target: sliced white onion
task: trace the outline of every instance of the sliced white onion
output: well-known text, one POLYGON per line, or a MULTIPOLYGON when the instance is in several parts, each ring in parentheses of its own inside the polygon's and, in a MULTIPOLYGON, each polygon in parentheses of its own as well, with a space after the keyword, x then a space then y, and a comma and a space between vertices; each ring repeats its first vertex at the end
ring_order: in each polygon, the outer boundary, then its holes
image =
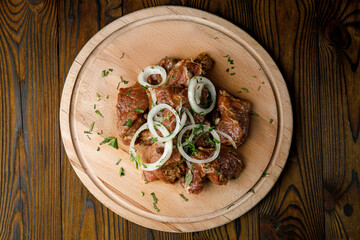
MULTIPOLYGON (((152 163, 146 163, 140 162, 139 164, 141 169, 148 171, 153 171, 159 168, 171 157, 173 148, 173 144, 172 140, 170 140, 164 143, 164 151, 162 155, 156 162, 152 163)), ((130 151, 130 157, 136 158, 137 156, 136 150, 135 147, 135 142, 137 138, 142 131, 149 128, 147 123, 145 123, 137 130, 132 139, 130 144, 130 148, 129 153, 130 151)), ((169 133, 165 126, 161 125, 160 123, 157 127, 160 131, 162 135, 168 135, 169 133)))
POLYGON ((146 88, 153 88, 161 86, 166 83, 166 76, 167 78, 166 70, 162 67, 157 65, 155 66, 149 66, 140 71, 139 75, 138 76, 138 81, 140 84, 141 85, 146 88), (156 85, 152 85, 148 83, 147 79, 150 75, 154 75, 152 74, 160 74, 160 75, 162 79, 161 83, 156 85))
POLYGON ((202 90, 204 89, 205 85, 202 83, 198 83, 196 87, 195 94, 195 101, 198 106, 201 102, 202 90))
POLYGON ((195 121, 194 118, 191 113, 187 108, 184 108, 184 112, 188 115, 190 122, 192 125, 195 125, 195 121))
POLYGON ((214 128, 213 132, 214 130, 219 134, 220 134, 227 138, 229 140, 235 150, 237 148, 236 144, 232 137, 227 134, 226 133, 219 130, 216 130, 214 128))
MULTIPOLYGON (((191 107, 194 111, 202 115, 204 115, 210 112, 214 109, 216 102, 216 90, 214 86, 210 80, 204 77, 202 77, 196 76, 191 79, 190 82, 188 89, 188 96, 191 107), (210 107, 206 109, 200 107, 196 100, 196 93, 197 87, 203 85, 209 90, 209 91, 211 98, 211 102, 212 100, 210 107)), ((200 98, 201 96, 201 91, 200 93, 200 98)))
POLYGON ((154 89, 150 88, 148 90, 150 93, 152 101, 152 107, 154 107, 157 103, 157 97, 155 92, 154 89))
MULTIPOLYGON (((180 118, 178 114, 171 106, 167 104, 162 103, 157 105, 150 110, 148 114, 147 120, 148 126, 152 136, 157 138, 158 143, 159 142, 165 142, 175 137, 177 133, 181 130, 181 122, 180 118), (156 115, 161 109, 167 109, 173 113, 171 114, 174 114, 176 118, 176 126, 174 131, 167 136, 163 135, 163 137, 159 136, 156 131, 155 129, 154 122, 154 118, 156 115)), ((185 114, 182 115, 186 118, 186 114, 184 115, 185 114)), ((186 119, 185 120, 186 123, 186 119)))
MULTIPOLYGON (((179 133, 177 141, 177 146, 180 153, 185 159, 191 162, 196 163, 206 163, 210 162, 214 160, 219 156, 221 144, 220 143, 220 138, 216 131, 211 131, 210 133, 218 142, 219 143, 215 143, 215 150, 212 156, 209 158, 201 160, 192 158, 184 151, 183 146, 187 145, 186 141, 183 145, 181 142, 183 136, 185 132, 191 129, 199 128, 201 124, 196 124, 194 125, 189 125, 183 128, 181 132, 179 133)), ((204 132, 205 131, 209 131, 210 126, 206 125, 203 125, 204 132)))

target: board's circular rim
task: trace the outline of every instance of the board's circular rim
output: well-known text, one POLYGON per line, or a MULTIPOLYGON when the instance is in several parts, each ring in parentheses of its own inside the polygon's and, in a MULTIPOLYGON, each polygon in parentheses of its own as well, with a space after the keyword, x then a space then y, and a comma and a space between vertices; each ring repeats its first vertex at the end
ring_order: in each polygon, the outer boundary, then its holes
MULTIPOLYGON (((72 92, 76 82, 77 76, 81 69, 81 65, 86 61, 86 59, 98 45, 115 31, 131 23, 145 18, 144 12, 151 13, 146 18, 152 18, 158 16, 153 11, 169 15, 174 14, 179 16, 179 13, 189 17, 202 17, 202 21, 210 21, 222 26, 229 31, 238 35, 248 44, 251 44, 252 56, 257 60, 263 60, 258 63, 263 67, 274 91, 278 90, 275 96, 277 104, 279 124, 277 140, 274 149, 273 156, 282 149, 283 154, 279 156, 275 159, 271 158, 267 169, 273 168, 276 165, 279 169, 272 174, 273 181, 268 184, 268 188, 257 188, 269 179, 260 179, 254 186, 255 193, 249 193, 242 196, 247 198, 244 202, 252 200, 250 206, 244 211, 240 213, 234 213, 238 206, 227 212, 225 210, 225 218, 221 218, 220 224, 212 226, 208 226, 202 229, 197 229, 196 231, 203 230, 227 223, 247 212, 257 204, 272 188, 276 181, 279 177, 286 162, 291 143, 292 127, 292 110, 289 96, 285 82, 279 70, 273 60, 263 48, 250 36, 245 32, 231 23, 221 18, 201 10, 184 7, 164 6, 140 10, 124 16, 109 24, 90 39, 77 56, 69 71, 63 90, 60 108, 60 124, 63 143, 71 164, 82 182, 87 188, 92 193, 109 208, 121 216, 141 225, 147 225, 121 213, 115 208, 104 202, 116 201, 108 199, 104 200, 105 193, 100 194, 88 186, 90 179, 88 175, 80 173, 74 165, 78 167, 85 168, 81 164, 76 156, 76 151, 73 143, 71 137, 69 111, 71 106, 72 92), (120 20, 122 26, 114 28, 120 20), (285 132, 288 134, 287 139, 282 139, 285 132), (65 140, 70 140, 70 144, 65 144, 65 140), (285 116, 281 116, 284 112, 286 109, 285 116), (275 69, 270 71, 270 66, 275 69), (274 84, 278 88, 274 89, 274 84), (279 95, 280 91, 283 94, 279 95), (254 55, 257 55, 256 59, 254 55)), ((178 229, 174 230, 152 224, 150 227, 160 230, 171 231, 178 231, 178 229)), ((222 217, 218 216, 210 219, 204 219, 203 223, 211 220, 222 217)), ((173 224, 187 224, 186 222, 173 224)), ((151 221, 157 221, 151 218, 151 221)))

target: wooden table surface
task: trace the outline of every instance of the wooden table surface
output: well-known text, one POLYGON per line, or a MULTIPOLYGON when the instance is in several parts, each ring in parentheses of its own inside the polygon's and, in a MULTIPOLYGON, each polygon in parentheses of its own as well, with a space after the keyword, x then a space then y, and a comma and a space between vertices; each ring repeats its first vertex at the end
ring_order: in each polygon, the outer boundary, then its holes
POLYGON ((204 0, 199 1, 175 0, 161 1, 141 0, 84 0, 44 1, 38 0, 18 1, 2 0, 0 4, 0 154, 0 239, 260 239, 360 239, 360 186, 359 182, 360 164, 360 141, 359 137, 360 117, 360 1, 352 0, 336 1, 328 0, 277 0, 236 1, 204 0), (249 33, 268 51, 278 65, 287 83, 294 111, 294 132, 290 154, 282 175, 272 190, 258 205, 245 215, 226 225, 203 232, 178 234, 155 231, 129 222, 110 211, 89 193, 79 180, 69 163, 62 145, 59 127, 59 105, 62 89, 68 70, 77 54, 87 41, 98 31, 113 20, 139 9, 164 4, 189 6, 210 12, 229 20, 249 33))

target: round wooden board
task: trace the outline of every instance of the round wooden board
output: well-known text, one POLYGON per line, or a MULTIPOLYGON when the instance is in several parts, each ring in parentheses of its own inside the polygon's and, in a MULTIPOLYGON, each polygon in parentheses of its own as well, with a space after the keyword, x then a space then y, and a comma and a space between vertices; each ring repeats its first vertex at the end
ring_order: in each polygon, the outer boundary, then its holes
POLYGON ((278 178, 285 164, 290 147, 292 131, 292 109, 286 85, 276 65, 267 53, 258 43, 242 30, 225 20, 203 11, 182 7, 157 7, 138 11, 125 16, 113 22, 97 33, 85 46, 77 56, 68 74, 61 99, 60 116, 62 139, 71 164, 84 185, 104 204, 119 215, 138 224, 158 230, 177 232, 199 231, 225 224, 244 214, 258 203, 270 190, 278 178), (200 52, 205 52, 216 61, 213 68, 207 75, 219 88, 223 88, 238 97, 250 100, 253 104, 253 113, 259 114, 251 118, 250 135, 246 141, 239 149, 246 166, 239 178, 231 181, 225 187, 207 183, 203 192, 198 195, 188 195, 178 183, 173 185, 160 182, 143 183, 140 170, 136 170, 126 151, 116 149, 103 144, 98 152, 99 143, 106 137, 117 136, 115 107, 118 92, 117 88, 121 76, 130 83, 126 85, 122 82, 119 87, 128 87, 135 83, 139 71, 146 66, 155 64, 164 56, 184 58, 196 57, 200 52), (156 212, 153 208, 152 191, 156 194, 160 211, 156 212), (94 120, 95 124, 90 139, 85 133, 94 120), (113 69, 106 78, 101 76, 102 70, 113 69), (95 114, 94 105, 104 115, 104 119, 95 114), (125 176, 119 177, 119 167, 125 169, 125 176), (189 201, 185 202, 178 194, 185 194, 189 201), (233 65, 228 61, 227 54, 233 61, 233 65), (116 166, 119 158, 123 160, 116 166), (139 194, 145 192, 144 198, 139 194), (96 133, 103 131, 102 136, 96 133), (96 97, 100 93, 100 100, 96 97), (242 89, 248 89, 248 93, 242 89))

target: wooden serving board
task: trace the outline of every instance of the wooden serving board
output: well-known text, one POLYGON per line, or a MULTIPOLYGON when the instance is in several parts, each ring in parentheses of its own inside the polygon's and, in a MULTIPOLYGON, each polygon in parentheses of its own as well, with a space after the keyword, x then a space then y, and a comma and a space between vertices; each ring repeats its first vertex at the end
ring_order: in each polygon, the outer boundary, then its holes
POLYGON ((138 11, 120 18, 99 31, 84 47, 76 58, 68 74, 61 99, 60 116, 62 139, 71 164, 84 185, 106 206, 124 218, 144 226, 158 230, 178 232, 198 231, 222 225, 235 219, 254 207, 270 190, 278 178, 286 162, 291 141, 292 129, 292 109, 286 85, 275 63, 260 45, 242 30, 225 20, 205 12, 185 7, 157 7, 138 11), (223 88, 238 97, 250 100, 253 104, 253 113, 258 114, 251 118, 250 136, 239 149, 246 167, 238 179, 230 181, 226 186, 219 186, 208 182, 203 192, 198 195, 188 195, 179 184, 168 184, 161 182, 144 183, 140 172, 129 159, 128 153, 122 149, 117 150, 107 145, 98 146, 105 137, 117 136, 115 104, 118 92, 117 88, 121 75, 129 84, 120 83, 120 87, 128 87, 136 82, 138 73, 144 67, 155 64, 164 56, 184 58, 196 57, 200 52, 206 52, 216 62, 213 68, 207 75, 218 88, 223 88), (152 191, 156 194, 160 211, 156 212, 153 206, 152 191), (95 124, 92 134, 84 134, 95 120, 95 124), (107 77, 102 77, 101 71, 113 68, 107 77), (120 166, 125 170, 125 176, 119 177, 120 166), (103 114, 103 118, 95 113, 94 106, 103 114), (184 201, 178 194, 184 194, 190 201, 184 201), (231 64, 226 56, 230 56, 234 63, 231 64), (116 166, 118 159, 123 160, 116 166), (142 198, 141 192, 146 193, 142 198))

